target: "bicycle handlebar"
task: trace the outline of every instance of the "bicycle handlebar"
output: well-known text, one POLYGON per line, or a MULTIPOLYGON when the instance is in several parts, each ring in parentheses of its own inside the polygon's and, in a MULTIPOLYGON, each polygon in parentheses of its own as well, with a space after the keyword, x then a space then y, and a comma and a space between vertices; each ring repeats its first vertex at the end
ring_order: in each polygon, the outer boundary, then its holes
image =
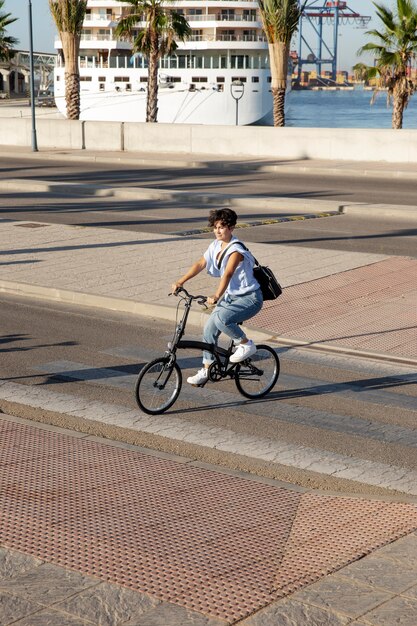
POLYGON ((170 296, 172 295, 179 296, 182 294, 184 294, 186 298, 190 301, 194 300, 198 302, 197 303, 201 305, 205 305, 207 301, 207 297, 203 295, 197 295, 195 296, 190 294, 185 288, 181 287, 177 289, 175 290, 177 291, 167 294, 170 296))

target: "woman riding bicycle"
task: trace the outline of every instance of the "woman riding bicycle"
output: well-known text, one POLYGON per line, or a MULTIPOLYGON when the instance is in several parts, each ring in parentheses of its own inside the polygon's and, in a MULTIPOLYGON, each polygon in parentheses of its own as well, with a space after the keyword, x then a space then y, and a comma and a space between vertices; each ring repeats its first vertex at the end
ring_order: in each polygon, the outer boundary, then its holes
MULTIPOLYGON (((208 223, 213 229, 215 238, 201 258, 171 287, 174 292, 189 280, 206 268, 211 277, 221 277, 214 295, 207 298, 207 303, 216 306, 204 327, 203 342, 217 345, 221 331, 238 344, 237 350, 230 356, 230 362, 238 363, 252 356, 256 351, 256 347, 252 340, 248 339, 239 324, 255 316, 262 309, 263 300, 259 284, 253 275, 254 259, 250 251, 243 248, 233 233, 237 220, 237 215, 232 209, 224 208, 210 211, 208 223)), ((193 376, 187 377, 187 382, 196 386, 202 386, 208 381, 208 369, 214 360, 213 355, 206 351, 203 355, 203 367, 193 376)))

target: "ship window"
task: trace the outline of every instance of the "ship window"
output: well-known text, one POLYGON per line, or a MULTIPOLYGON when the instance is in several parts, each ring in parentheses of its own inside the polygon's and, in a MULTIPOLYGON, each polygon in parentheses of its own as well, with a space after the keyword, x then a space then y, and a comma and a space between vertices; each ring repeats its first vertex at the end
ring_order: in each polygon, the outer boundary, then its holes
POLYGON ((252 83, 259 83, 259 77, 257 76, 253 76, 252 79, 252 83))
POLYGON ((206 77, 192 77, 192 81, 195 83, 200 82, 200 83, 204 82, 208 82, 208 78, 206 77))
POLYGON ((189 91, 195 91, 196 89, 195 84, 191 83, 189 86, 189 91))
POLYGON ((248 9, 244 9, 243 12, 243 20, 248 21, 255 21, 256 19, 256 10, 251 9, 247 10, 248 9))
POLYGON ((226 56, 222 56, 220 59, 220 68, 224 69, 227 68, 227 58, 226 56))
POLYGON ((246 77, 240 77, 234 76, 236 77, 232 77, 231 80, 232 82, 237 81, 244 82, 242 83, 246 82, 246 77))
POLYGON ((231 55, 231 67, 235 69, 245 69, 249 64, 249 57, 246 55, 231 55))
POLYGON ((218 91, 221 92, 224 90, 224 85, 222 84, 218 84, 218 91))
POLYGON ((60 81, 60 77, 58 74, 56 77, 56 81, 60 81))
POLYGON ((141 77, 140 78, 140 82, 147 82, 148 80, 148 78, 144 76, 143 76, 141 77))
POLYGON ((225 82, 225 78, 223 77, 217 77, 216 80, 217 83, 223 83, 225 82))
POLYGON ((105 85, 104 83, 100 83, 99 85, 99 89, 100 91, 104 91, 105 89, 105 85))
POLYGON ((92 81, 92 77, 90 76, 80 76, 80 81, 85 82, 92 81))
POLYGON ((106 80, 106 76, 100 76, 98 79, 99 82, 105 82, 106 80))
POLYGON ((270 83, 271 83, 271 79, 272 80, 270 75, 269 77, 268 75, 267 82, 270 83))
POLYGON ((182 69, 186 67, 186 57, 183 55, 179 56, 178 57, 178 68, 182 69))
POLYGON ((114 80, 116 82, 127 82, 125 83, 129 82, 129 77, 115 77, 114 80))
POLYGON ((192 8, 188 10, 188 15, 194 16, 195 15, 202 15, 202 9, 195 9, 192 8))

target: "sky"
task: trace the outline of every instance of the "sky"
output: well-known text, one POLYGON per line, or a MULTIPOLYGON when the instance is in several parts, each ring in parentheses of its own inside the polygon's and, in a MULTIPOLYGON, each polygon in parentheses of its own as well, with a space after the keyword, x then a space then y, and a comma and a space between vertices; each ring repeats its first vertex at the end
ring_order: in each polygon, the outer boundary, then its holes
MULTIPOLYGON (((377 26, 378 22, 375 18, 374 6, 371 0, 349 0, 346 5, 353 11, 364 15, 371 16, 372 20, 366 29, 360 29, 352 25, 341 25, 339 33, 339 43, 338 70, 350 70, 353 65, 359 61, 371 63, 371 58, 366 56, 357 57, 356 52, 367 40, 364 34, 366 30, 377 26)), ((48 0, 32 0, 33 36, 33 42, 34 50, 38 52, 54 52, 55 27, 49 10, 48 0)), ((7 33, 19 39, 20 43, 18 48, 29 50, 28 0, 6 0, 3 9, 6 13, 10 13, 19 20, 7 28, 7 33)), ((303 33, 312 48, 316 50, 316 37, 306 24, 303 28, 303 33)), ((325 4, 324 0, 316 3, 317 7, 325 4)), ((326 41, 332 41, 329 34, 325 34, 326 41)), ((390 0, 385 0, 386 6, 391 6, 390 0)), ((314 69, 312 65, 304 69, 314 69)), ((298 50, 298 46, 291 47, 298 50)))

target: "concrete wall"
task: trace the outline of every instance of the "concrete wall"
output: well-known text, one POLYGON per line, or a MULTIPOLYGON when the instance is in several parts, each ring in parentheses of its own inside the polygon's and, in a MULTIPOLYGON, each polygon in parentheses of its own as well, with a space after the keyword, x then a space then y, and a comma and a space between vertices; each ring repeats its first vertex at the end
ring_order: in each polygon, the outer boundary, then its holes
MULTIPOLYGON (((417 130, 340 129, 250 127, 158 124, 103 122, 81 122, 62 119, 38 119, 37 124, 38 149, 49 148, 150 152, 162 152, 184 154, 228 156, 263 157, 274 159, 333 159, 367 161, 408 162, 417 163, 417 130)), ((31 146, 31 119, 0 118, 0 145, 31 146)))

